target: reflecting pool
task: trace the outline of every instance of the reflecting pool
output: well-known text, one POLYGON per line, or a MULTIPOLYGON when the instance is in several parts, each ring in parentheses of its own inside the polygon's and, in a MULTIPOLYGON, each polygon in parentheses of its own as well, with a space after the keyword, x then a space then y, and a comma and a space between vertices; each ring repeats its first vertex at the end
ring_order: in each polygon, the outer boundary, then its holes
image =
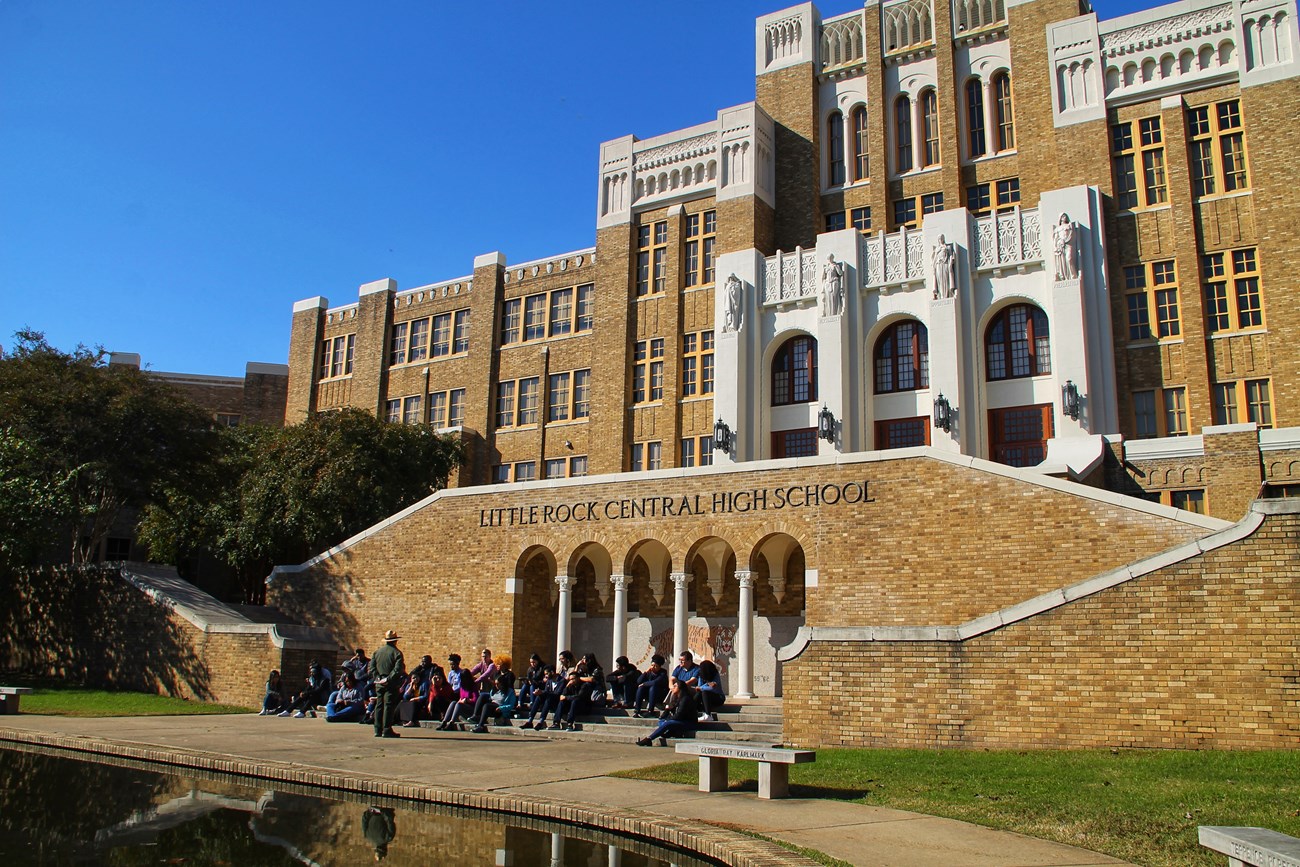
POLYGON ((502 865, 506 867, 565 865, 640 867, 654 865, 704 865, 716 863, 608 833, 468 810, 339 793, 321 798, 321 790, 197 771, 170 774, 127 760, 86 761, 21 748, 0 750, 0 864, 7 865, 351 865, 377 861, 397 865, 502 865))

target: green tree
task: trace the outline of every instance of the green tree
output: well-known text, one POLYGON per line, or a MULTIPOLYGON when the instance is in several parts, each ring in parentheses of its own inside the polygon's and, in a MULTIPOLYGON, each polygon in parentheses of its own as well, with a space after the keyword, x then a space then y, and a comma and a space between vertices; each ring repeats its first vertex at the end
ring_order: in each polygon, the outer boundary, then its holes
POLYGON ((213 462, 146 511, 139 534, 156 558, 175 562, 204 550, 237 570, 246 603, 261 603, 264 593, 263 581, 275 565, 301 562, 442 488, 461 457, 459 442, 424 425, 390 424, 357 409, 325 414, 288 428, 242 427, 225 431, 213 462))
POLYGON ((92 559, 112 526, 126 510, 142 509, 178 486, 196 466, 207 461, 216 434, 207 414, 163 382, 132 368, 106 366, 104 350, 80 347, 68 354, 49 345, 39 331, 18 331, 14 351, 0 360, 0 493, 0 505, 6 517, 0 523, 0 553, 19 566, 38 560, 82 564, 92 559))

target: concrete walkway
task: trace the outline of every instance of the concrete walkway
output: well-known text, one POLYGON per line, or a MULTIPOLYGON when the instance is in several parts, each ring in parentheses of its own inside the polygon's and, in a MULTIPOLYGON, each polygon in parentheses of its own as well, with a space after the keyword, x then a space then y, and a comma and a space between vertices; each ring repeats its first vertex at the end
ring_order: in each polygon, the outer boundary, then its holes
MULTIPOLYGON (((752 793, 700 793, 691 786, 619 779, 603 774, 676 760, 671 750, 615 743, 548 740, 543 736, 484 736, 438 733, 431 729, 403 730, 402 740, 373 739, 368 726, 324 724, 323 720, 263 718, 251 715, 88 719, 19 715, 0 718, 0 730, 66 737, 83 737, 166 750, 210 752, 253 761, 282 762, 337 771, 385 775, 396 781, 454 786, 507 796, 512 795, 630 808, 644 813, 748 830, 817 850, 852 864, 885 867, 1087 867, 1127 863, 1077 848, 926 815, 843 802, 809 799, 761 801, 752 793), (474 761, 447 762, 449 741, 472 741, 474 761)), ((461 742, 453 750, 463 759, 467 747, 461 742)))

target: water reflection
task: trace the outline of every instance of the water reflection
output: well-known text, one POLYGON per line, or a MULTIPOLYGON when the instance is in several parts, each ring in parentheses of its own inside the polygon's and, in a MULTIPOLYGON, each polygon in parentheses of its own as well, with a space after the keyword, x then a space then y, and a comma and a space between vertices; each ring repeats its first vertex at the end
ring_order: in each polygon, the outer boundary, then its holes
POLYGON ((238 778, 213 774, 167 775, 136 767, 82 761, 23 750, 0 749, 0 864, 82 865, 87 864, 335 865, 379 861, 393 865, 466 864, 520 867, 681 865, 685 867, 713 863, 612 835, 524 819, 518 824, 502 824, 489 814, 454 808, 352 799, 329 800, 309 795, 300 787, 254 788, 238 778))

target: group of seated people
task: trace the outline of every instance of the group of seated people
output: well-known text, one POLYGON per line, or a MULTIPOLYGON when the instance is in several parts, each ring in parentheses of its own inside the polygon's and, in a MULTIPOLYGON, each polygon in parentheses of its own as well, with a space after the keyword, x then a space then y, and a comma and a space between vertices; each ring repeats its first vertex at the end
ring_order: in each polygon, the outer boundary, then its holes
MULTIPOLYGON (((403 727, 418 727, 423 720, 436 720, 440 731, 458 729, 464 720, 475 733, 486 733, 489 720, 499 719, 503 724, 515 717, 526 719, 521 728, 541 731, 549 727, 565 730, 580 730, 579 716, 599 706, 631 710, 636 717, 660 716, 661 721, 649 738, 637 741, 644 745, 691 733, 701 721, 715 720, 725 698, 717 665, 707 659, 697 664, 688 650, 682 653, 670 675, 660 654, 654 654, 644 673, 622 655, 607 676, 592 652, 578 658, 570 651, 562 651, 556 665, 545 664, 537 653, 531 655, 527 671, 516 677, 509 657, 494 658, 490 650, 484 649, 478 662, 470 668, 461 667, 462 657, 452 652, 445 669, 426 655, 406 674, 401 685, 398 712, 403 727)), ((279 671, 270 672, 261 715, 316 717, 316 707, 324 703, 327 722, 373 722, 376 699, 364 650, 359 648, 343 665, 336 683, 329 669, 312 659, 302 689, 289 697, 279 671)))

